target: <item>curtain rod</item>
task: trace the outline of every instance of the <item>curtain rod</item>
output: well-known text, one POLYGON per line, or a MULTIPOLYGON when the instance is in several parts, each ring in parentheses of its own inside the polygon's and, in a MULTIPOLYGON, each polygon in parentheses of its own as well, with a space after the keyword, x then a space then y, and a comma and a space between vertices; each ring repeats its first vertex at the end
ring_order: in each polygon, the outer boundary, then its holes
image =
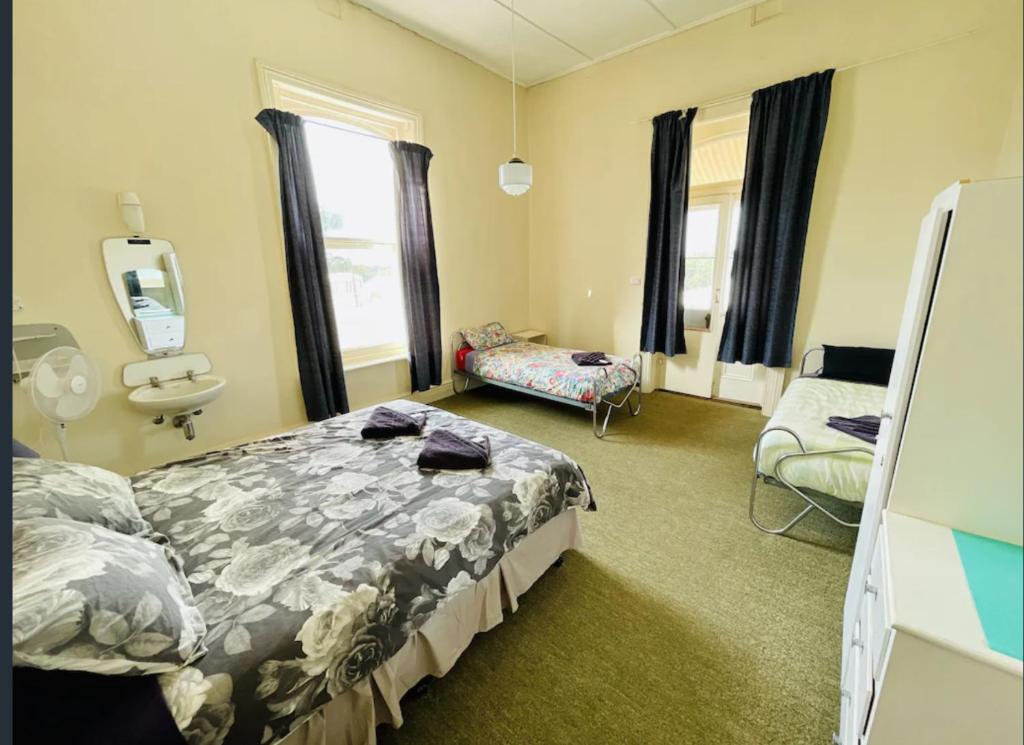
MULTIPOLYGON (((920 45, 916 47, 844 66, 835 69, 836 74, 853 69, 870 65, 928 49, 965 38, 974 34, 985 27, 979 26, 954 35, 920 45)), ((735 102, 749 98, 757 89, 752 89, 710 100, 697 104, 695 108, 703 109, 735 102)), ((629 124, 649 124, 654 117, 645 119, 636 119, 629 122, 629 124)))

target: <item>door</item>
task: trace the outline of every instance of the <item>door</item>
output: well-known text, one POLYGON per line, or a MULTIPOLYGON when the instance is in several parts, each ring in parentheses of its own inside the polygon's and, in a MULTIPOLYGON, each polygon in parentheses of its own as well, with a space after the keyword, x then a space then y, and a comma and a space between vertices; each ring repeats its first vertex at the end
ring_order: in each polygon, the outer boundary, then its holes
MULTIPOLYGON (((715 367, 714 384, 712 394, 715 398, 752 405, 762 405, 767 379, 767 369, 761 364, 747 365, 736 363, 723 363, 717 362, 715 367)), ((731 279, 739 221, 739 198, 735 198, 730 219, 730 232, 727 247, 725 266, 722 275, 720 311, 721 319, 716 335, 716 351, 720 342, 724 320, 731 294, 731 279)))
POLYGON ((683 298, 684 326, 687 354, 665 359, 664 387, 668 390, 708 398, 714 397, 737 402, 761 405, 765 380, 765 367, 758 365, 723 364, 716 361, 730 289, 730 280, 739 220, 739 184, 732 188, 715 194, 691 196, 687 224, 685 271, 683 298))
POLYGON ((721 320, 719 316, 721 285, 730 232, 730 218, 734 200, 731 194, 690 197, 687 220, 685 270, 683 294, 684 331, 687 353, 665 359, 665 388, 672 391, 710 398, 713 392, 721 320))

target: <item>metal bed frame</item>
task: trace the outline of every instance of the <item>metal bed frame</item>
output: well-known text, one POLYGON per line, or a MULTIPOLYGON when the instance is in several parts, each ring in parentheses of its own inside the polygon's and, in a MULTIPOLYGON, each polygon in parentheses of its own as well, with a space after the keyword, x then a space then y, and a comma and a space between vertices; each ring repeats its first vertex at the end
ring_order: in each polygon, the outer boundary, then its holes
MULTIPOLYGON (((830 456, 848 453, 863 453, 874 456, 874 449, 859 446, 819 450, 808 450, 797 433, 790 428, 776 426, 764 429, 757 439, 754 454, 754 474, 751 485, 748 514, 751 521, 756 527, 764 532, 777 535, 785 534, 814 510, 818 510, 836 523, 846 527, 855 528, 859 527, 859 522, 851 522, 843 520, 821 503, 821 497, 831 497, 812 490, 799 487, 787 480, 780 468, 784 463, 798 459, 830 456), (758 521, 755 515, 755 499, 759 479, 763 479, 766 484, 785 487, 803 499, 806 504, 800 512, 783 526, 775 528, 768 527, 758 521), (763 473, 760 469, 762 439, 770 432, 784 432, 794 439, 799 451, 782 455, 774 462, 773 474, 763 473)), ((822 347, 816 347, 807 351, 801 360, 799 378, 818 378, 823 369, 819 367, 809 374, 805 370, 809 356, 813 353, 825 351, 822 347)))
POLYGON ((456 368, 456 353, 466 343, 461 333, 457 331, 452 334, 451 341, 452 388, 455 395, 460 395, 468 390, 470 383, 474 381, 503 388, 580 408, 591 413, 593 433, 599 440, 605 436, 612 411, 627 407, 631 416, 637 416, 640 412, 642 404, 641 384, 643 369, 643 357, 638 353, 633 356, 631 368, 635 375, 634 383, 628 387, 597 396, 592 402, 585 402, 558 396, 541 391, 514 384, 482 377, 456 368), (598 426, 601 404, 606 406, 602 424, 598 426), (457 376, 461 376, 465 382, 460 391, 456 382, 457 376), (634 391, 636 395, 636 402, 634 407, 633 398, 634 391))

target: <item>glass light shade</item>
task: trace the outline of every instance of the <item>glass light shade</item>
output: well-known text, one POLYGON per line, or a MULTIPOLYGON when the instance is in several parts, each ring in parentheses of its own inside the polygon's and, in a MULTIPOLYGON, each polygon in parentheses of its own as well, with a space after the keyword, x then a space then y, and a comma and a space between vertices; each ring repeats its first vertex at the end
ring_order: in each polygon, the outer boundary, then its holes
POLYGON ((532 184, 532 166, 523 162, 519 158, 514 158, 508 162, 499 166, 499 184, 506 193, 513 196, 519 196, 527 192, 532 184))

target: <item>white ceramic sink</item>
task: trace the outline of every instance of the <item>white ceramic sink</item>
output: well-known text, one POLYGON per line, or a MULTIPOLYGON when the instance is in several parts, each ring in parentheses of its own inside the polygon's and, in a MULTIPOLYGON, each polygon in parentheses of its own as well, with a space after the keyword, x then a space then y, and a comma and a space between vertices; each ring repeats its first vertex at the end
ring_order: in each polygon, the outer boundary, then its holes
POLYGON ((226 384, 225 378, 214 375, 205 374, 196 376, 192 379, 182 379, 162 382, 159 387, 148 385, 138 387, 129 394, 129 401, 138 409, 153 416, 192 413, 218 398, 226 384))

